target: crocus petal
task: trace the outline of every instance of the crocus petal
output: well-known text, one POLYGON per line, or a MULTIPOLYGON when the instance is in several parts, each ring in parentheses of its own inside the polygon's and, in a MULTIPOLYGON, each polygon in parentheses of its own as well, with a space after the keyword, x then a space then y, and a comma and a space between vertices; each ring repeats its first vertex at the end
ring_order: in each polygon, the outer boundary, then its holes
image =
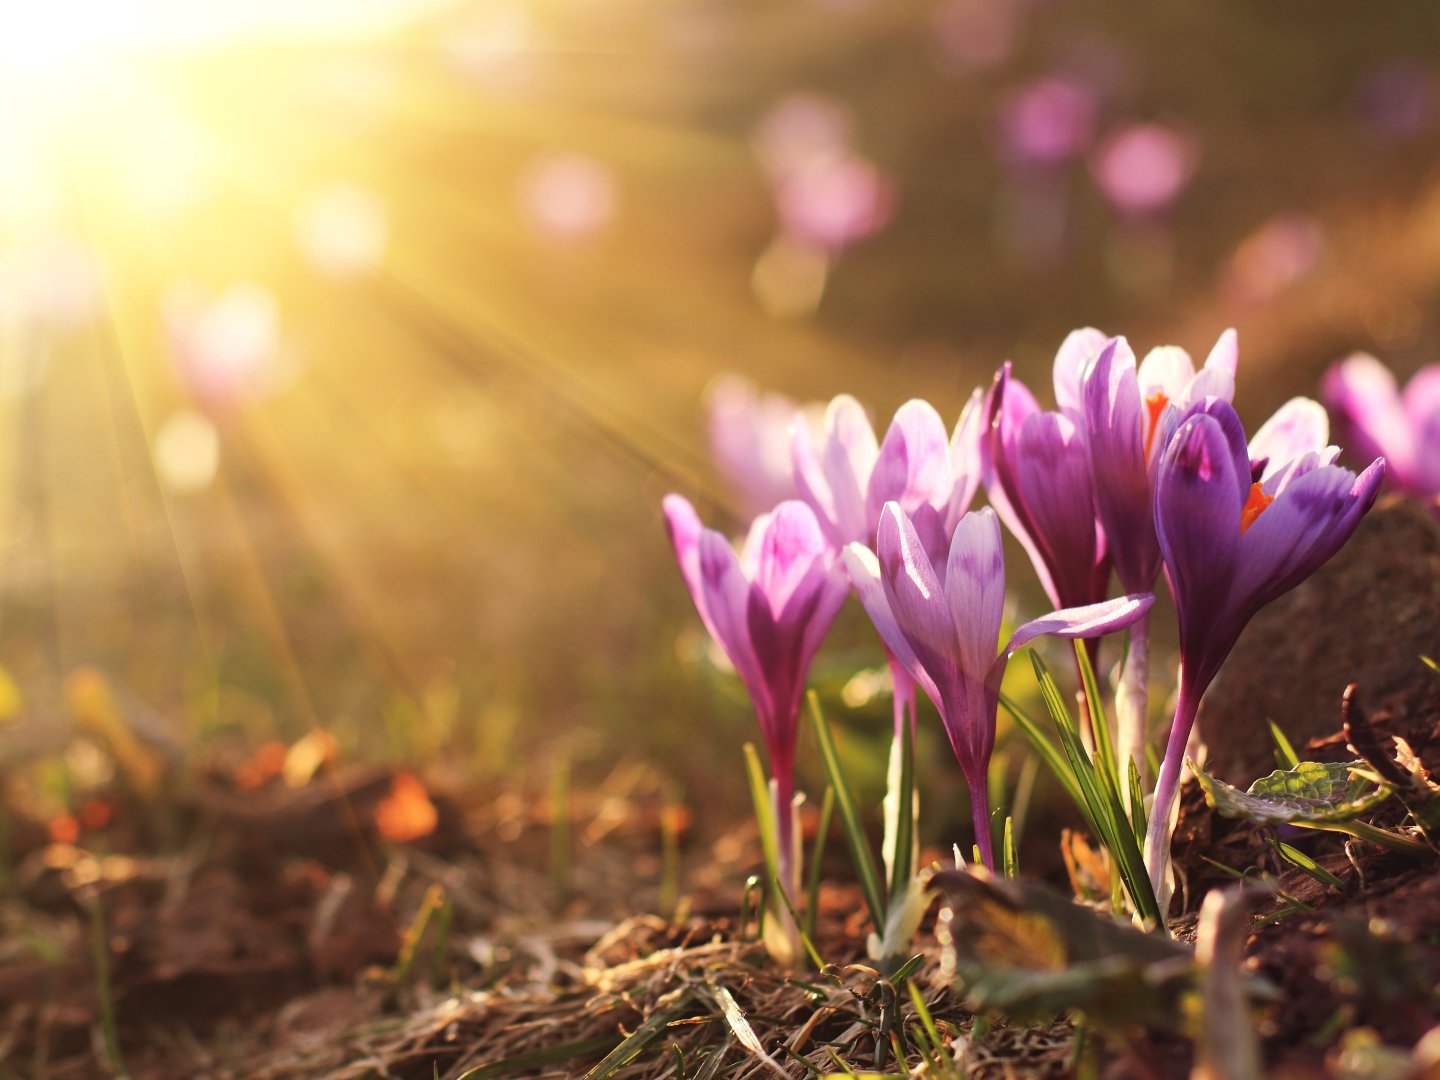
POLYGON ((1204 362, 1203 368, 1222 371, 1230 376, 1232 383, 1237 371, 1238 363, 1238 339, 1236 331, 1231 327, 1223 331, 1204 362))
POLYGON ((1334 366, 1327 372, 1322 384, 1322 395, 1332 410, 1338 412, 1345 422, 1347 446, 1364 457, 1383 456, 1397 480, 1403 483, 1414 474, 1415 446, 1394 375, 1379 361, 1369 354, 1357 353, 1334 366))
POLYGON ((778 620, 798 587, 810 572, 814 563, 827 552, 827 544, 816 517, 808 505, 796 500, 790 500, 780 504, 771 514, 759 539, 758 556, 752 576, 755 589, 765 598, 773 618, 778 620))
POLYGON ((946 429, 940 415, 927 401, 912 399, 900 407, 886 433, 869 477, 867 495, 867 521, 877 521, 884 503, 895 500, 909 513, 923 503, 943 505, 949 497, 953 481, 946 429))
POLYGON ((983 680, 994 659, 1004 612, 1005 590, 1004 563, 999 523, 992 509, 987 507, 965 515, 957 526, 949 550, 944 587, 958 645, 961 670, 976 680, 983 680))
POLYGON ((800 407, 780 394, 762 393, 749 381, 730 373, 717 377, 707 389, 705 397, 707 430, 712 458, 748 516, 756 515, 786 498, 794 497, 793 467, 790 446, 790 425, 801 412, 800 407))
POLYGON ((714 638, 724 651, 749 691, 763 724, 768 723, 774 714, 774 703, 755 652, 750 630, 751 587, 729 542, 721 533, 707 529, 702 532, 699 545, 699 561, 701 584, 714 638))
POLYGON ((1146 417, 1140 394, 1134 355, 1124 338, 1115 338, 1096 355, 1081 386, 1095 504, 1119 578, 1126 588, 1138 592, 1150 587, 1158 573, 1160 557, 1153 524, 1152 489, 1145 444, 1146 417))
POLYGON ((1022 490, 1021 499, 1032 525, 1034 542, 1041 551, 1055 587, 1057 604, 1076 604, 1093 599, 1097 565, 1102 559, 1086 443, 1076 424, 1062 414, 1047 412, 1029 416, 1020 430, 1014 468, 1022 490))
POLYGON ((1234 375, 1223 368, 1213 367, 1204 367, 1189 381, 1173 402, 1174 407, 1181 412, 1187 412, 1194 405, 1208 399, 1220 399, 1228 402, 1234 399, 1234 375))
POLYGON ((942 585, 912 525, 897 503, 889 503, 883 508, 877 536, 877 551, 882 585, 890 612, 905 638, 919 668, 927 672, 942 698, 957 679, 956 664, 958 644, 942 585))
POLYGON ((1241 629, 1225 625, 1227 595, 1241 533, 1241 514, 1249 491, 1249 465, 1241 423, 1227 404, 1216 414, 1197 412, 1183 423, 1167 447, 1157 474, 1155 525, 1179 618, 1182 655, 1189 666, 1192 653, 1200 670, 1185 669, 1201 686, 1206 685, 1241 629), (1214 653, 1198 655, 1203 642, 1229 637, 1214 653))
POLYGON ((1248 615, 1288 591, 1315 571, 1343 545, 1373 502, 1384 474, 1384 460, 1378 459, 1359 476, 1339 466, 1317 467, 1293 480, 1255 519, 1240 539, 1238 569, 1231 588, 1236 602, 1248 615))
POLYGON ((912 680, 933 700, 939 700, 939 692, 930 676, 919 663, 905 635, 894 618, 882 584, 879 562, 873 551, 865 545, 855 542, 846 546, 843 553, 844 563, 862 605, 888 649, 912 680))
POLYGON ((1409 481, 1410 487, 1418 494, 1426 496, 1440 494, 1440 365, 1431 365, 1415 374, 1406 386, 1402 396, 1403 407, 1409 422, 1414 448, 1414 472, 1409 481))
POLYGON ((1051 635, 1063 638, 1093 638, 1122 629, 1130 625, 1148 610, 1154 601, 1154 593, 1147 592, 1128 595, 1094 604, 1058 610, 1024 624, 1016 630, 1002 651, 1001 658, 1005 658, 1038 636, 1051 635))
POLYGON ((707 609, 700 571, 700 540, 704 528, 690 501, 677 494, 669 494, 664 499, 662 505, 668 533, 684 580, 707 631, 718 640, 718 636, 707 609))
POLYGON ((1310 451, 1318 450, 1327 446, 1329 435, 1329 422, 1327 413, 1320 403, 1308 398, 1296 397, 1284 404, 1259 430, 1249 441, 1249 453, 1252 461, 1267 460, 1262 479, 1266 479, 1294 459, 1310 451))
MULTIPOLYGON (((1297 478, 1317 468, 1334 464, 1341 452, 1337 446, 1328 446, 1317 450, 1311 450, 1291 460, 1273 471, 1267 467, 1262 485, 1262 492, 1272 499, 1276 497, 1297 478)), ((1252 461, 1252 474, 1255 467, 1252 461)))
POLYGON ((1057 353, 1053 367, 1053 380, 1057 405, 1060 410, 1072 414, 1078 414, 1082 407, 1080 386, 1083 372, 1087 365, 1109 340, 1108 335, 1097 329, 1088 327, 1072 331, 1065 339, 1057 353))
POLYGON ((1034 528, 1019 494, 1014 467, 1014 459, 1018 434, 1026 419, 1040 411, 1034 397, 1024 385, 1011 377, 1011 364, 1007 361, 997 373, 985 401, 985 428, 981 443, 982 476, 988 499, 1005 526, 1024 548, 1046 593, 1056 603, 1056 587, 1041 550, 1037 545, 1034 528))
POLYGON ((1158 392, 1171 402, 1177 401, 1195 375, 1194 365, 1188 353, 1182 348, 1175 346, 1162 346, 1150 350, 1138 366, 1137 376, 1142 396, 1148 398, 1158 392))
POLYGON ((982 475, 981 442, 984 432, 984 390, 976 388, 962 410, 951 437, 949 449, 952 470, 953 486, 945 511, 945 521, 948 529, 953 531, 954 526, 968 510, 979 488, 982 475))
POLYGON ((824 446, 816 453, 808 430, 802 425, 796 425, 792 444, 796 485, 802 499, 814 508, 833 544, 855 540, 866 540, 869 527, 866 510, 866 490, 878 453, 876 438, 862 406, 850 395, 839 395, 826 407, 824 446))

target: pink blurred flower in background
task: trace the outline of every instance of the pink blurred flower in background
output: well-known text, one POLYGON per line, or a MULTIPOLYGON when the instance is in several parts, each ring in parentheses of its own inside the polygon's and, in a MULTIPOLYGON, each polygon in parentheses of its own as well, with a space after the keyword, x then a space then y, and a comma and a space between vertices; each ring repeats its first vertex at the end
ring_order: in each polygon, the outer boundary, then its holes
POLYGON ((1325 240, 1323 226, 1315 217, 1300 211, 1285 211, 1269 219, 1243 239, 1232 256, 1226 272, 1225 288, 1241 299, 1257 302, 1267 300, 1279 294, 1309 274, 1323 255, 1325 240))
POLYGON ((1199 148, 1191 138, 1159 123, 1139 123, 1120 128, 1105 138, 1092 157, 1091 169, 1100 190, 1118 212, 1127 217, 1144 218, 1162 215, 1171 208, 1188 186, 1198 165, 1199 148))
POLYGON ((1360 457, 1383 456, 1391 482, 1402 491, 1429 502, 1433 511, 1440 515, 1440 363, 1421 368, 1409 381, 1402 392, 1392 372, 1374 356, 1357 353, 1331 367, 1323 381, 1322 396, 1336 422, 1360 457))
POLYGON ((559 151, 540 155, 532 160, 519 179, 518 198, 525 217, 542 233, 559 240, 578 240, 592 235, 610 223, 614 216, 619 202, 619 185, 614 173, 607 165, 592 156, 576 152, 559 151))
POLYGON ((280 307, 272 291, 254 282, 239 282, 212 296, 190 285, 173 288, 164 301, 163 312, 173 360, 182 384, 196 404, 212 412, 226 413, 273 390, 283 378, 280 335, 280 307))
POLYGON ((999 121, 1004 151, 1010 162, 1023 166, 1048 167, 1072 160, 1086 149, 1094 137, 1099 101, 1095 89, 1078 79, 1060 73, 1039 78, 1010 95, 1001 106, 999 121))
POLYGON ((932 17, 935 38, 946 65, 974 71, 983 71, 997 68, 1012 57, 1023 34, 1023 5, 1017 0, 946 0, 935 8, 932 17))
POLYGON ((1403 141, 1417 138, 1432 130, 1440 107, 1440 76, 1433 70, 1412 61, 1394 61, 1378 67, 1367 74, 1356 88, 1354 106, 1362 123, 1372 134, 1388 140, 1403 141))
POLYGON ((799 424, 816 431, 822 421, 823 407, 814 402, 803 406, 778 393, 761 391, 752 381, 727 373, 716 378, 705 392, 706 432, 713 461, 735 497, 741 512, 748 520, 770 510, 780 502, 797 497, 791 448, 793 425, 799 424))
POLYGON ((320 272, 339 277, 356 276, 375 270, 383 258, 389 239, 388 216, 384 202, 371 189, 352 183, 336 183, 315 190, 305 200, 297 213, 295 225, 298 243, 303 254, 320 272))

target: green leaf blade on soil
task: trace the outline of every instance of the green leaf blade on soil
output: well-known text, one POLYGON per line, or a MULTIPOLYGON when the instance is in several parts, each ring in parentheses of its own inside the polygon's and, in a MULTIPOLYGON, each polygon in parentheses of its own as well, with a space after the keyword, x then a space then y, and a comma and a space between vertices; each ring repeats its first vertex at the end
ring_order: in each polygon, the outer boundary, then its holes
POLYGON ((1202 787, 1207 803, 1224 817, 1245 819, 1260 824, 1332 825, 1348 822, 1373 809, 1389 798, 1392 789, 1355 775, 1354 770, 1365 768, 1365 762, 1357 761, 1336 763, 1302 762, 1290 769, 1278 770, 1258 779, 1243 791, 1209 774, 1193 762, 1189 763, 1202 787))

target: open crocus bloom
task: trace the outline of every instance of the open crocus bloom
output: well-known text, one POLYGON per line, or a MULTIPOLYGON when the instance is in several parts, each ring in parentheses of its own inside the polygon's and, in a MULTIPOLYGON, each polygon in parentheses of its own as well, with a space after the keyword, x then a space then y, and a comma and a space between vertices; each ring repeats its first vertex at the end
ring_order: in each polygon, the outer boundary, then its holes
POLYGON ((809 666, 848 592, 849 584, 808 505, 792 500, 755 520, 739 558, 726 537, 717 531, 703 528, 690 502, 673 493, 664 499, 664 513, 677 560, 701 618, 734 667, 750 694, 768 750, 775 786, 782 880, 791 892, 798 886, 794 847, 798 840, 793 833, 794 753, 799 712, 809 666))
POLYGON ((1401 393, 1393 374, 1375 357, 1358 353, 1333 366, 1324 378, 1323 397, 1346 429, 1347 440, 1363 455, 1381 455, 1386 459, 1387 471, 1395 485, 1413 496, 1432 501, 1432 509, 1440 515, 1440 365, 1431 365, 1414 374, 1401 393))
POLYGON ((1183 756, 1203 693, 1249 621, 1259 609, 1303 581, 1343 545, 1374 501, 1386 467, 1380 458, 1358 475, 1333 464, 1339 449, 1314 445, 1329 434, 1317 404, 1299 398, 1278 412, 1248 447, 1241 422, 1228 401, 1209 399, 1193 407, 1163 451, 1156 480, 1155 527, 1179 621, 1181 668, 1176 710, 1149 820, 1145 857, 1162 911, 1169 894, 1169 835, 1183 756))
POLYGON ((1097 520, 1081 402, 1081 373, 1088 359, 1105 346, 1107 339, 1100 331, 1088 328, 1070 333, 1057 354, 1053 373, 1058 410, 1042 411, 1030 390, 1013 377, 1008 361, 998 373, 985 402, 986 430, 982 438, 982 463, 987 493, 1001 519, 1026 550, 1052 603, 1058 607, 1088 604, 1105 597, 1110 570, 1105 535, 1097 520))
POLYGON ((856 542, 845 549, 845 562, 865 608, 893 655, 938 707, 953 750, 970 786, 973 822, 983 862, 995 868, 990 834, 987 771, 994 742, 1000 683, 1010 654, 1040 634, 1087 639, 1125 626, 1148 610, 1153 595, 1129 596, 1077 609, 1057 611, 1023 625, 997 654, 1006 591, 999 523, 990 507, 966 514, 958 524, 947 551, 938 553, 925 543, 901 505, 890 501, 881 514, 876 553, 856 542))
POLYGON ((1153 488, 1156 468, 1165 443, 1191 405, 1207 398, 1233 399, 1237 339, 1233 330, 1225 331, 1198 373, 1185 350, 1174 347, 1153 348, 1137 367, 1135 355, 1124 337, 1111 338, 1090 358, 1081 376, 1080 395, 1097 510, 1118 578, 1127 591, 1150 590, 1160 569, 1160 552, 1153 522, 1153 488))
MULTIPOLYGON (((1210 398, 1231 400, 1237 359, 1235 331, 1225 331, 1198 373, 1185 350, 1174 347, 1153 348, 1137 367, 1135 355, 1123 337, 1111 338, 1086 364, 1080 378, 1081 409, 1096 510, 1117 575, 1125 592, 1152 590, 1162 561, 1154 523, 1154 486, 1159 456, 1181 417, 1193 403, 1210 398)), ((1121 752, 1133 762, 1140 777, 1146 777, 1146 724, 1148 712, 1148 618, 1134 624, 1116 695, 1116 742, 1121 752)))

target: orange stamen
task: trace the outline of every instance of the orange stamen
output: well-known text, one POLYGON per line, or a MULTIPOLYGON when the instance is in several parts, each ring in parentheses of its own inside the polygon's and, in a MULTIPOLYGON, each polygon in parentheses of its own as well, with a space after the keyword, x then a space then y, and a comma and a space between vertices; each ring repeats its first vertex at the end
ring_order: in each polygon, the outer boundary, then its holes
POLYGON ((1241 534, 1243 535, 1254 522, 1274 500, 1274 496, 1267 495, 1263 492, 1261 483, 1257 482, 1252 484, 1247 502, 1242 510, 1241 523, 1241 534))
POLYGON ((1169 403, 1169 397, 1162 391, 1157 391, 1145 399, 1148 422, 1144 443, 1144 455, 1148 462, 1161 415, 1169 403))

